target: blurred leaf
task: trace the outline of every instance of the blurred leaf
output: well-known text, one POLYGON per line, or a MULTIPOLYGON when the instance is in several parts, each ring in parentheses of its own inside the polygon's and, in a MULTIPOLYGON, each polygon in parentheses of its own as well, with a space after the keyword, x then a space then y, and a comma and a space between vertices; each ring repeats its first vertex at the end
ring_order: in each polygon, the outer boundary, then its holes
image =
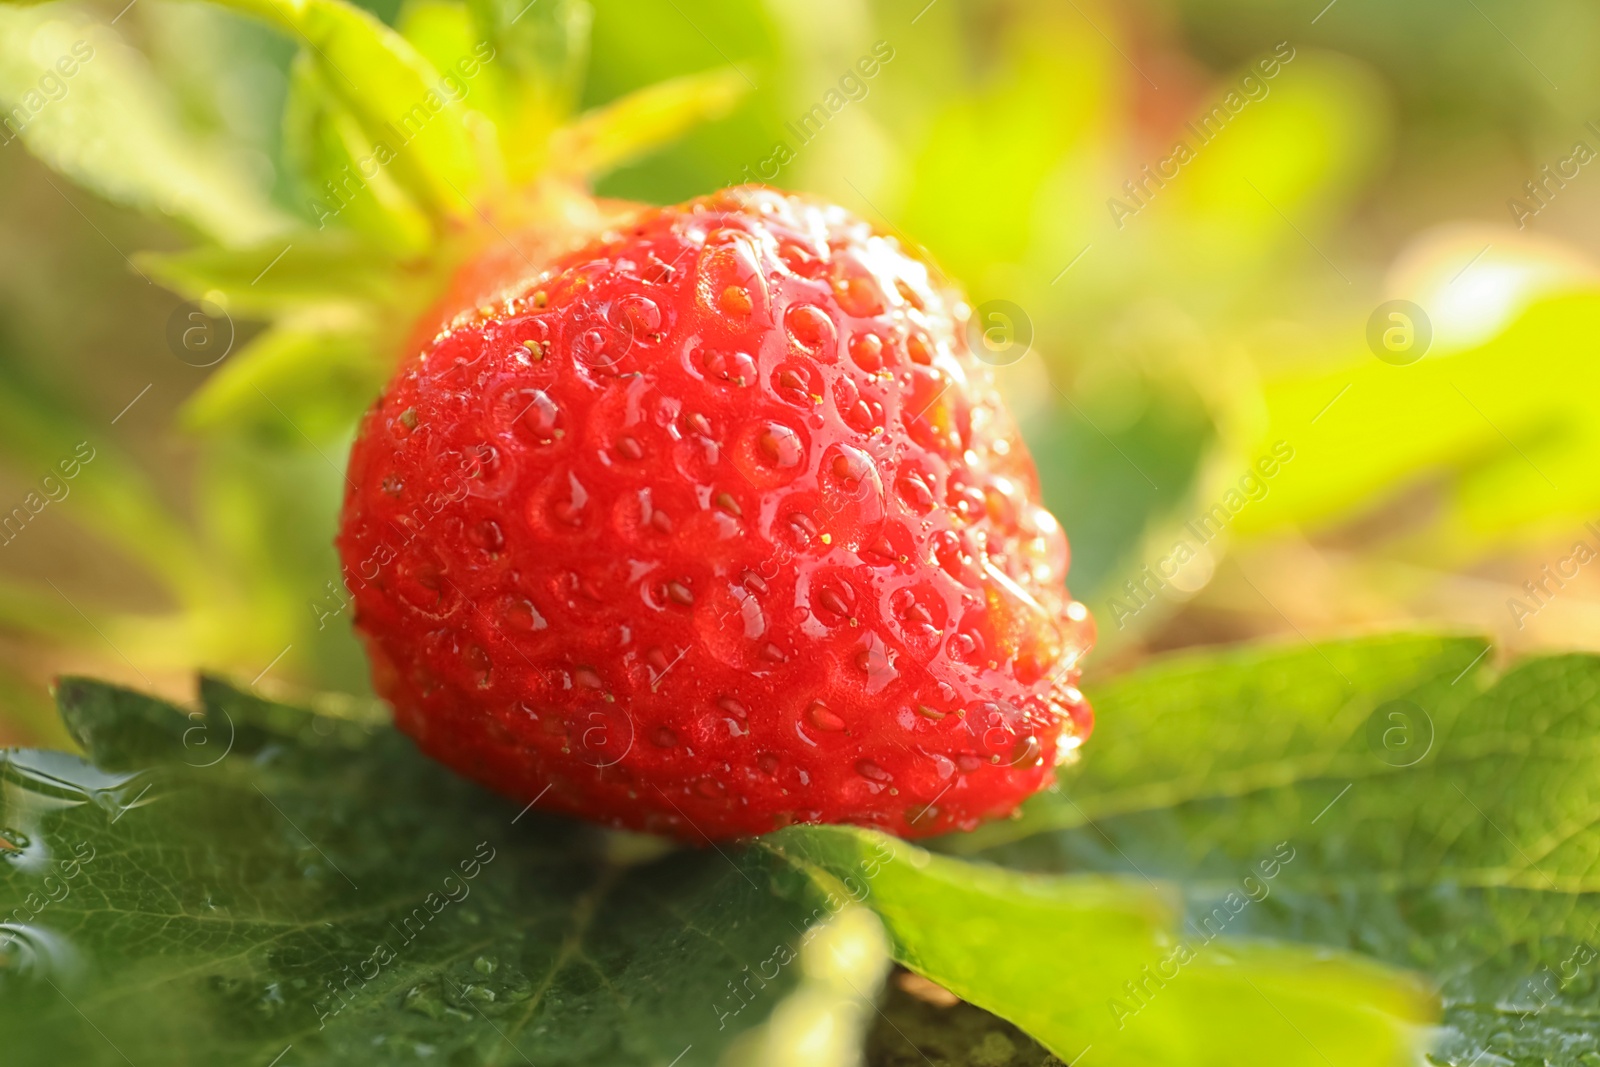
MULTIPOLYGON (((291 43, 260 22, 207 3, 139 3, 114 23, 138 39, 139 46, 169 91, 188 129, 225 143, 277 201, 287 190, 279 164, 285 84, 282 71, 295 51, 291 43)), ((115 18, 120 8, 99 7, 102 17, 115 18)))
POLYGON ((513 184, 526 182, 542 171, 549 156, 549 135, 576 107, 587 57, 592 13, 588 4, 578 0, 467 0, 475 38, 493 46, 495 61, 485 78, 496 87, 499 109, 496 114, 510 178, 513 184))
POLYGON ((238 249, 203 247, 172 254, 142 253, 135 256, 135 262, 150 278, 190 299, 219 299, 229 313, 263 315, 310 306, 344 302, 383 302, 395 298, 394 265, 380 252, 345 233, 291 232, 264 244, 238 249))
POLYGON ((77 523, 148 567, 174 593, 191 604, 203 596, 204 579, 195 564, 200 554, 187 530, 168 509, 146 473, 109 438, 107 431, 68 410, 48 392, 26 379, 13 360, 0 363, 0 417, 0 452, 9 467, 41 487, 15 502, 12 509, 41 510, 46 497, 70 514, 77 523))
MULTIPOLYGON (((1495 679, 1481 639, 1392 636, 1333 643, 1181 656, 1093 689, 1099 727, 1080 764, 1062 771, 1060 794, 1035 797, 1021 823, 995 826, 943 844, 1004 862, 1034 869, 1134 873, 1183 885, 1191 929, 1310 941, 1359 951, 1431 974, 1442 986, 1447 1028, 1437 1049, 1444 1062, 1583 1064, 1580 1051, 1593 1048, 1600 885, 1594 875, 1600 835, 1593 813, 1600 798, 1600 656, 1576 655, 1526 660, 1495 679)), ((1152 1012, 1171 989, 1150 996, 1152 1012)), ((1142 1010, 1127 1028, 1147 1025, 1142 1010)))
POLYGON ((589 73, 581 96, 586 108, 598 107, 664 80, 729 64, 743 73, 751 90, 750 102, 714 126, 700 126, 641 165, 624 166, 606 177, 598 188, 603 195, 657 203, 673 203, 711 191, 772 154, 775 134, 792 117, 779 72, 796 73, 786 65, 795 40, 778 18, 773 4, 751 4, 738 0, 701 0, 694 4, 598 5, 595 11, 589 73))
POLYGON ((457 62, 471 55, 474 47, 480 40, 466 6, 458 0, 409 0, 402 9, 396 29, 436 70, 449 75, 457 62))
MULTIPOLYGON (((1194 148, 1194 160, 1183 165, 1174 179, 1150 195, 1136 217, 1124 218, 1121 232, 1132 236, 1149 258, 1184 242, 1205 253, 1172 260, 1158 286, 1205 297, 1227 284, 1237 299, 1253 295, 1237 281, 1272 269, 1286 259, 1306 263, 1305 273, 1330 289, 1348 288, 1355 268, 1346 259, 1333 226, 1383 157, 1391 127, 1382 88, 1367 69, 1343 56, 1288 44, 1261 52, 1279 66, 1269 80, 1250 70, 1234 71, 1205 96, 1186 125, 1173 134, 1194 148), (1260 98, 1252 99, 1243 88, 1246 75, 1260 98), (1229 98, 1244 105, 1235 115, 1224 104, 1229 98), (1231 117, 1218 130, 1217 110, 1231 117)), ((1146 163, 1172 156, 1172 144, 1163 144, 1146 163)), ((1121 189, 1115 191, 1123 202, 1138 204, 1121 189)), ((1128 176, 1145 182, 1135 167, 1128 176)))
POLYGON ((505 145, 503 134, 515 133, 519 125, 518 102, 508 84, 511 73, 491 39, 480 34, 465 5, 455 0, 411 0, 402 8, 399 30, 440 74, 439 88, 442 95, 459 103, 480 155, 486 159, 485 169, 496 182, 503 180, 505 145))
POLYGON ((672 140, 698 124, 726 116, 748 89, 740 73, 730 68, 673 79, 644 88, 578 117, 572 124, 558 131, 551 152, 556 166, 565 174, 599 176, 672 140))
POLYGON ((912 1067, 923 1062, 923 1055, 936 1064, 1002 1064, 1006 1067, 1060 1067, 1063 1062, 1018 1028, 988 1012, 951 997, 940 997, 937 990, 916 989, 923 984, 919 976, 904 974, 892 981, 880 1006, 881 1016, 868 1038, 866 1060, 874 1067, 912 1067))
MULTIPOLYGON (((958 276, 983 290, 990 265, 1024 263, 1035 244, 1055 229, 1044 218, 1063 214, 1100 221, 1104 193, 1097 184, 1105 179, 1099 172, 1083 173, 1107 153, 1124 90, 1121 80, 1127 62, 1081 13, 1063 11, 1033 20, 1000 20, 1009 61, 990 78, 959 86, 966 90, 947 97, 925 118, 907 163, 904 226, 958 276), (1082 186, 1063 189, 1058 168, 1082 186)), ((1079 224, 1066 239, 1077 242, 1051 275, 1084 245, 1085 235, 1079 224)), ((909 45, 901 44, 882 77, 892 77, 909 45)), ((1021 299, 1020 293, 983 293, 1021 299)))
POLYGON ((1421 512, 1420 525, 1394 531, 1423 545, 1432 558, 1465 564, 1496 547, 1578 537, 1600 504, 1600 373, 1586 353, 1587 340, 1600 326, 1600 296, 1592 291, 1539 303, 1497 339, 1465 351, 1434 353, 1408 366, 1390 366, 1367 351, 1360 335, 1349 338, 1346 353, 1361 345, 1360 353, 1304 372, 1279 375, 1265 386, 1269 420, 1264 439, 1283 438, 1296 446, 1296 458, 1273 483, 1268 497, 1243 510, 1235 521, 1240 532, 1262 532, 1294 523, 1320 529, 1390 502, 1398 495, 1430 491, 1437 505, 1421 512))
POLYGON ((184 129, 172 101, 142 56, 124 43, 113 28, 95 22, 71 7, 23 8, 0 4, 0 103, 5 111, 0 137, 22 139, 32 153, 66 177, 114 201, 180 220, 226 244, 255 242, 284 229, 287 222, 219 144, 203 142, 184 129))
MULTIPOLYGON (((1070 587, 1080 599, 1096 601, 1101 593, 1114 594, 1130 547, 1139 545, 1140 534, 1152 522, 1184 500, 1196 477, 1199 459, 1211 437, 1212 426, 1202 405, 1175 382, 1167 382, 1132 401, 1140 405, 1131 422, 1108 429, 1085 413, 1086 402, 1053 404, 1024 424, 1030 446, 1036 458, 1045 503, 1061 521, 1071 546, 1070 587)), ((1107 612, 1101 626, 1113 621, 1107 612)), ((1131 394, 1138 386, 1124 387, 1131 394)))
POLYGON ((784 1005, 783 994, 806 985, 794 960, 811 903, 805 879, 753 855, 736 859, 708 849, 630 863, 620 841, 590 827, 517 811, 420 756, 409 741, 390 730, 269 705, 215 683, 205 685, 203 714, 81 680, 66 680, 59 689, 64 715, 101 769, 59 752, 0 753, 0 910, 6 917, 0 984, 8 1064, 156 1062, 267 1063, 290 1047, 295 1064, 381 1064, 421 1057, 446 1062, 678 1065, 713 1065, 731 1040, 784 1005), (779 960, 767 979, 744 977, 779 960), (729 991, 746 980, 748 1004, 729 991))
POLYGON ((303 53, 292 62, 284 116, 284 154, 298 177, 306 215, 322 230, 330 225, 349 228, 372 239, 374 243, 397 255, 416 255, 426 248, 433 237, 433 226, 423 209, 386 167, 375 166, 379 150, 352 113, 328 90, 324 73, 303 53))
POLYGON ((393 370, 393 360, 378 348, 374 323, 364 317, 327 309, 282 319, 227 360, 185 404, 181 417, 186 428, 202 431, 230 430, 237 433, 246 426, 267 427, 276 435, 319 442, 342 438, 393 370))
POLYGON ((369 693, 369 666, 341 605, 340 564, 329 533, 337 528, 345 484, 342 463, 349 450, 346 441, 312 444, 281 420, 275 428, 252 423, 247 434, 216 434, 206 439, 196 485, 196 520, 214 557, 216 573, 226 576, 225 621, 208 629, 213 651, 209 657, 196 661, 252 678, 281 656, 273 676, 326 678, 326 684, 348 693, 369 693))
POLYGON ((491 42, 503 62, 530 89, 538 88, 550 98, 571 102, 581 82, 592 15, 589 5, 578 0, 540 0, 536 3, 519 0, 467 0, 467 7, 479 39, 491 42))
POLYGON ((474 124, 440 75, 409 42, 367 12, 339 0, 215 0, 222 6, 258 17, 283 30, 306 49, 304 53, 322 76, 312 91, 322 91, 349 111, 372 150, 356 159, 351 181, 357 186, 390 172, 396 181, 436 215, 466 216, 485 179, 493 131, 474 124))
POLYGON ((44 688, 20 676, 9 669, 0 670, 0 706, 4 706, 6 714, 0 717, 0 747, 33 746, 70 749, 73 743, 44 688))
POLYGON ((1133 1022, 1115 1008, 1129 997, 1123 983, 1174 957, 1183 941, 1173 898, 1152 883, 1099 876, 1041 877, 939 856, 877 832, 840 827, 796 827, 762 839, 795 861, 819 866, 840 881, 840 890, 874 907, 886 924, 899 961, 967 1000, 1018 1024, 1065 1060, 1076 1062, 1091 1046, 1096 1061, 1114 1067, 1366 1064, 1412 1064, 1420 1028, 1432 1019, 1432 995, 1408 977, 1358 958, 1288 945, 1241 941, 1201 947, 1133 1022))

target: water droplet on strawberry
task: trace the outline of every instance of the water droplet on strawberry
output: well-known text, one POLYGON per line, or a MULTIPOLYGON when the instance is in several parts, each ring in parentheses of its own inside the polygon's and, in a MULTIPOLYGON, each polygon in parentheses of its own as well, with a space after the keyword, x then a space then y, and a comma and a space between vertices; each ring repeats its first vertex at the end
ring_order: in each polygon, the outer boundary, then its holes
POLYGON ((907 355, 913 363, 925 366, 929 365, 933 362, 934 350, 925 332, 916 329, 907 337, 906 344, 907 355))
POLYGON ((779 365, 771 377, 773 390, 780 400, 809 413, 816 408, 824 391, 816 369, 797 359, 790 359, 779 365))
POLYGON ((497 554, 505 547, 505 537, 500 524, 490 519, 485 519, 469 527, 468 537, 474 545, 483 551, 492 554, 497 554))
POLYGON ((785 316, 785 325, 789 336, 793 343, 807 353, 825 362, 832 362, 836 357, 837 332, 832 319, 821 309, 813 305, 801 303, 791 306, 785 316))
POLYGON ((885 300, 881 289, 875 280, 859 266, 852 265, 847 267, 834 278, 833 285, 834 295, 840 306, 848 315, 864 318, 882 315, 885 310, 885 300))
POLYGON ((548 507, 556 521, 565 526, 574 528, 582 525, 585 520, 585 507, 589 498, 588 492, 574 473, 569 471, 564 479, 558 479, 551 487, 552 498, 548 507))
POLYGON ((982 666, 986 656, 983 639, 975 630, 965 629, 951 636, 947 644, 949 655, 954 659, 972 666, 982 666))
POLYGON ((820 583, 815 594, 816 604, 823 614, 836 623, 844 621, 851 615, 856 598, 855 589, 845 581, 834 579, 820 583))
POLYGON ((560 424, 560 410, 551 397, 543 390, 537 390, 527 395, 527 403, 519 421, 522 427, 540 444, 550 444, 560 424))
POLYGON ((716 349, 698 349, 693 358, 703 376, 708 380, 718 384, 738 388, 754 385, 759 377, 755 360, 745 352, 716 349))
POLYGON ((770 297, 760 255, 749 235, 737 230, 728 229, 710 234, 697 262, 696 290, 702 306, 729 324, 742 328, 753 318, 766 316, 770 297))
POLYGON ((927 476, 914 468, 903 472, 896 483, 896 490, 902 502, 915 513, 925 515, 932 511, 936 501, 927 476))
POLYGON ((545 629, 548 625, 547 621, 537 610, 534 604, 528 598, 513 595, 502 599, 498 613, 512 629, 526 633, 545 629))
POLYGON ((1016 767, 1031 768, 1039 766, 1043 762, 1042 753, 1042 746, 1038 738, 1032 735, 1017 738, 1010 752, 1009 765, 1016 767))
POLYGON ((855 764, 855 769, 858 774, 870 781, 881 784, 886 784, 893 781, 893 776, 876 763, 869 759, 860 759, 855 764))
POLYGON ((771 422, 758 433, 757 442, 760 454, 766 462, 781 469, 795 468, 804 459, 804 447, 798 432, 780 423, 771 422))
POLYGON ((867 332, 855 335, 849 342, 849 351, 853 362, 862 370, 870 374, 875 374, 884 368, 884 345, 881 337, 874 333, 867 332))
POLYGON ((663 325, 663 313, 658 303, 645 295, 629 294, 622 297, 613 308, 611 320, 616 327, 625 333, 630 343, 649 343, 659 338, 663 325))
POLYGON ((830 732, 838 732, 846 729, 846 721, 820 701, 813 701, 806 711, 806 720, 817 729, 830 732))

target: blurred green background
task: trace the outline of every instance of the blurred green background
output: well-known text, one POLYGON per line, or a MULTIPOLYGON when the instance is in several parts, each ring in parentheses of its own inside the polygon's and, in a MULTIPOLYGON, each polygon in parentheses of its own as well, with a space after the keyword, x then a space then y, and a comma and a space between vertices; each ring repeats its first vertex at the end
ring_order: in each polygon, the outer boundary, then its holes
MULTIPOLYGON (((1567 0, 1265 3, 1260 0, 866 3, 843 0, 598 0, 591 6, 540 0, 571 27, 593 18, 580 106, 591 107, 666 78, 733 64, 751 89, 732 114, 605 178, 602 193, 668 203, 751 177, 832 198, 921 247, 967 288, 980 317, 1009 302, 995 362, 1074 551, 1069 584, 1100 620, 1092 677, 1163 649, 1274 634, 1294 638, 1423 624, 1491 632, 1506 650, 1600 645, 1600 570, 1573 556, 1600 507, 1600 271, 1600 178, 1597 92, 1600 10, 1567 0), (1372 344, 1397 320, 1373 316, 1391 299, 1422 309, 1409 349, 1372 344), (821 104, 828 120, 804 141, 794 131, 821 104), (880 60, 874 75, 843 82, 869 54, 880 60)), ((140 275, 137 250, 189 248, 209 211, 212 235, 245 240, 281 215, 312 221, 286 160, 281 116, 294 49, 288 39, 235 15, 193 3, 0 9, 0 105, 24 108, 58 42, 81 35, 96 47, 63 99, 90 102, 118 75, 116 107, 70 110, 77 144, 105 143, 97 196, 40 164, 18 137, 0 146, 0 513, 27 512, 0 539, 0 743, 65 743, 47 706, 51 676, 82 671, 185 697, 197 665, 289 691, 366 693, 365 668, 339 604, 331 540, 354 410, 324 383, 197 408, 198 389, 238 360, 262 325, 234 304, 235 347, 216 367, 176 358, 168 331, 181 299, 140 275), (158 169, 174 198, 141 215, 115 203, 140 200, 110 177, 158 169), (188 179, 213 191, 201 205, 183 199, 188 179)), ((416 24, 438 5, 371 4, 391 24, 416 24)))

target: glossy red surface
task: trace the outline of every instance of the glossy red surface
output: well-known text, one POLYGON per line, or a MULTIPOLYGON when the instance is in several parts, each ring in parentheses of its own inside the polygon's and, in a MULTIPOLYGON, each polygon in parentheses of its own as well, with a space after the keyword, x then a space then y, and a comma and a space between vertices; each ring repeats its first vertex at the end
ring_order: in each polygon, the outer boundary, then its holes
POLYGON ((1093 623, 1063 588, 1069 553, 1059 525, 1039 504, 1034 466, 983 365, 967 349, 963 303, 900 246, 841 209, 750 187, 665 209, 652 209, 555 262, 493 305, 465 310, 401 370, 366 418, 351 457, 340 549, 379 689, 394 705, 398 725, 432 755, 513 798, 615 825, 705 839, 759 833, 794 822, 850 822, 922 837, 1011 813, 1088 734, 1092 715, 1074 686, 1093 623))

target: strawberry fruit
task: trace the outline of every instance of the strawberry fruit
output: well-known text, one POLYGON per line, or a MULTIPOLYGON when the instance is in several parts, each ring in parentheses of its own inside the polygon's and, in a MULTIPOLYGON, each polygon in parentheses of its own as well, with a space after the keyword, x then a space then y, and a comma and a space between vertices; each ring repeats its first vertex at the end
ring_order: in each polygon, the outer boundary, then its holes
POLYGON ((510 243, 477 257, 365 420, 351 455, 339 547, 379 691, 393 704, 399 726, 432 755, 509 797, 617 826, 707 840, 763 832, 794 822, 849 822, 922 837, 1011 813, 1089 733, 1092 715, 1074 685, 1093 625, 1063 586, 1069 552, 1058 522, 1040 505, 1033 462, 964 332, 967 307, 923 262, 843 209, 750 186, 665 209, 607 204, 589 230, 510 243))

